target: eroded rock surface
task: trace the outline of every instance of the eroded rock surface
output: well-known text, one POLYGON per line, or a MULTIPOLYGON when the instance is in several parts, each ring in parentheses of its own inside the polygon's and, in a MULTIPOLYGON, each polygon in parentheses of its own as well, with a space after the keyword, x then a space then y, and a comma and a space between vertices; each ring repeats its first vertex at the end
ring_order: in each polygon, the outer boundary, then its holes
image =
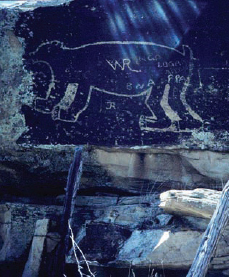
MULTIPOLYGON (((49 220, 50 224, 44 249, 44 261, 50 264, 60 241, 59 233, 68 171, 73 157, 75 144, 85 144, 83 173, 78 194, 75 200, 72 226, 76 240, 88 259, 98 266, 129 267, 131 263, 137 267, 148 267, 189 269, 201 237, 209 221, 220 193, 209 189, 221 190, 222 186, 229 178, 229 169, 228 139, 229 135, 228 104, 228 20, 224 20, 228 9, 226 1, 177 1, 177 6, 172 2, 148 0, 142 1, 140 9, 138 1, 56 0, 35 1, 0 1, 0 223, 0 264, 18 262, 24 265, 28 259, 36 222, 40 220, 49 220), (167 21, 175 17, 172 28, 168 28, 167 21), (146 36, 139 41, 139 35, 143 29, 146 36), (160 205, 160 192, 165 203, 160 205), (167 19, 161 17, 163 9, 167 19), (158 26, 156 34, 153 26, 158 26), (191 189, 185 192, 179 189, 191 189), (164 192, 173 189, 177 191, 164 192)), ((221 239, 214 259, 211 264, 211 269, 229 269, 228 233, 227 229, 221 239)), ((66 263, 78 269, 72 248, 66 257, 66 263)))
POLYGON ((183 215, 187 215, 197 217, 206 218, 210 219, 213 214, 217 204, 220 198, 221 192, 213 190, 205 189, 197 189, 193 190, 172 190, 165 192, 160 195, 160 201, 161 199, 160 207, 164 209, 165 212, 183 215))
MULTIPOLYGON (((104 191, 113 193, 130 195, 151 194, 158 190, 162 191, 170 189, 193 189, 199 187, 218 189, 222 189, 222 182, 227 180, 227 172, 225 169, 229 160, 229 154, 222 155, 209 151, 191 151, 185 150, 155 149, 151 148, 147 149, 141 148, 136 149, 128 148, 109 148, 85 147, 86 150, 84 160, 84 169, 80 189, 83 194, 98 194, 104 191)), ((64 194, 64 186, 65 188, 68 171, 74 152, 74 146, 59 146, 21 147, 17 149, 0 150, 0 193, 21 196, 43 195, 64 194)))
POLYGON ((0 215, 1 219, 0 226, 0 232, 1 238, 3 242, 0 251, 0 263, 7 262, 15 262, 26 261, 30 245, 33 237, 35 225, 37 220, 40 220, 45 218, 49 219, 53 219, 54 225, 55 227, 51 227, 58 230, 58 222, 62 213, 63 208, 60 206, 31 205, 26 204, 12 203, 0 204, 0 215))
MULTIPOLYGON (((164 268, 188 269, 192 263, 205 229, 209 221, 201 218, 196 218, 192 221, 190 216, 188 221, 186 216, 172 216, 165 213, 160 209, 158 199, 154 197, 148 198, 148 201, 140 197, 126 197, 112 200, 112 197, 104 197, 104 202, 101 197, 82 197, 78 196, 76 200, 73 224, 75 231, 79 223, 83 227, 76 235, 76 239, 77 243, 84 253, 87 260, 98 266, 104 266, 109 265, 121 267, 128 267, 130 264, 137 267, 143 267, 147 268, 151 266, 158 268, 163 264, 164 268), (136 226, 136 222, 142 223, 136 226), (103 234, 101 237, 97 234, 103 234)), ((211 270, 227 269, 229 265, 228 261, 229 253, 228 249, 229 239, 228 227, 221 238, 210 267, 211 270)), ((66 261, 70 264, 75 264, 76 260, 72 249, 68 255, 66 261)), ((192 191, 193 195, 197 195, 197 191, 192 191)), ((214 192, 211 191, 210 199, 214 192)), ((77 254, 82 258, 80 254, 77 250, 77 254)), ((192 215, 198 216, 198 213, 192 215)))

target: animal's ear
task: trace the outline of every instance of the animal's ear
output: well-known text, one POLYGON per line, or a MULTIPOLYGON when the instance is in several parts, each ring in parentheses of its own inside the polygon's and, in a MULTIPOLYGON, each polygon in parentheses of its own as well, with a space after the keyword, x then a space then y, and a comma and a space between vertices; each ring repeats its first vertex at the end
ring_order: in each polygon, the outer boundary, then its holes
POLYGON ((37 46, 34 50, 29 53, 29 55, 33 57, 34 55, 35 57, 40 56, 44 57, 46 56, 53 51, 54 48, 56 52, 58 48, 59 49, 63 49, 64 47, 63 43, 59 41, 53 40, 55 41, 48 41, 44 42, 37 46))
POLYGON ((43 74, 45 76, 50 76, 50 80, 51 78, 54 74, 53 70, 51 66, 48 62, 41 60, 30 60, 30 64, 29 62, 30 68, 33 72, 43 74))

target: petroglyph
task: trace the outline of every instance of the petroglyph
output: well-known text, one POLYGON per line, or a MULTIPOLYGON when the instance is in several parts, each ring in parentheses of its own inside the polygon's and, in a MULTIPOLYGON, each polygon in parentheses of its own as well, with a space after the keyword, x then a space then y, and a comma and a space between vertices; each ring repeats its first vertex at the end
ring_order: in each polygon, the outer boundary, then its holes
MULTIPOLYGON (((37 53, 43 46, 50 45, 59 45, 60 48, 64 50, 78 50, 92 46, 103 45, 137 45, 154 46, 163 48, 174 51, 184 56, 185 56, 185 51, 180 51, 174 48, 159 44, 151 42, 143 41, 103 41, 85 44, 80 46, 74 47, 68 47, 64 45, 64 43, 58 40, 52 40, 54 41, 49 41, 42 43, 37 47, 35 51, 31 52, 30 55, 33 55, 37 53)), ((184 45, 183 48, 189 46, 184 45)))
MULTIPOLYGON (((198 126, 203 122, 202 118, 193 109, 188 102, 186 98, 191 81, 193 70, 193 55, 191 49, 187 46, 183 46, 183 52, 167 46, 145 41, 105 41, 90 43, 75 47, 71 47, 65 46, 63 42, 56 40, 40 44, 35 51, 31 52, 30 56, 34 59, 42 57, 51 51, 56 52, 56 57, 49 58, 47 54, 47 61, 38 60, 34 63, 44 62, 50 70, 51 77, 45 97, 37 97, 34 105, 34 109, 42 113, 51 114, 53 120, 74 123, 78 121, 80 115, 88 109, 93 91, 100 92, 105 95, 112 95, 122 99, 145 96, 144 104, 149 113, 148 115, 143 115, 136 105, 136 112, 139 118, 139 126, 142 131, 177 131, 180 122, 185 121, 189 118, 193 122, 199 122, 198 126), (144 47, 152 47, 151 54, 147 56, 149 58, 135 60, 123 55, 119 46, 131 47, 131 50, 140 57, 144 54, 144 47), (63 68, 53 69, 54 59, 60 59, 61 57, 64 62, 63 68), (179 102, 175 105, 171 105, 172 92, 177 94, 175 101, 179 102), (181 71, 183 74, 173 74, 173 68, 181 68, 177 72, 181 71), (55 86, 56 81, 60 83, 58 91, 55 86), (157 121, 164 122, 161 127, 157 121)), ((100 113, 105 110, 118 111, 118 105, 111 99, 106 102, 106 107, 93 112, 100 113)), ((188 123, 183 129, 188 130, 188 123)), ((195 124, 190 126, 190 130, 194 128, 195 124)))
POLYGON ((170 119, 172 123, 176 121, 180 121, 181 119, 178 114, 174 111, 173 111, 168 102, 168 98, 170 89, 170 85, 166 83, 163 96, 160 103, 161 106, 165 112, 165 113, 170 119))
POLYGON ((122 64, 120 64, 117 60, 113 61, 106 60, 108 64, 112 67, 113 70, 116 70, 118 66, 122 71, 125 70, 127 68, 129 70, 135 72, 141 72, 141 70, 132 69, 130 65, 131 61, 130 59, 122 59, 122 64))
POLYGON ((58 105, 61 109, 66 110, 70 107, 73 102, 74 102, 78 88, 78 84, 76 83, 69 83, 65 92, 65 94, 64 96, 58 104, 58 105))
POLYGON ((116 109, 116 103, 114 102, 108 101, 106 102, 107 106, 106 109, 108 110, 112 109, 116 109))
POLYGON ((56 97, 52 95, 51 96, 51 91, 55 89, 55 77, 54 72, 50 64, 46 61, 42 60, 37 60, 39 61, 34 61, 34 64, 45 64, 48 68, 50 72, 51 77, 50 82, 49 82, 47 91, 45 93, 45 97, 36 97, 35 102, 35 110, 36 110, 42 113, 49 113, 52 111, 47 108, 46 109, 40 108, 38 107, 43 107, 43 106, 47 101, 49 98, 50 97, 56 97))
MULTIPOLYGON (((82 110, 81 110, 75 115, 73 119, 66 120, 61 118, 61 108, 59 104, 55 106, 52 114, 53 120, 59 120, 67 122, 71 122, 73 123, 77 121, 79 117, 84 111, 88 109, 91 99, 93 91, 96 91, 105 94, 118 97, 119 99, 122 98, 130 98, 128 99, 138 98, 142 97, 144 99, 144 103, 152 116, 150 117, 156 121, 157 118, 150 107, 148 103, 148 100, 152 92, 152 88, 150 88, 146 90, 141 93, 135 95, 121 94, 111 92, 95 87, 91 86, 89 92, 87 100, 85 105, 82 110)), ((107 100, 105 109, 108 110, 112 109, 116 109, 116 105, 115 102, 108 101, 107 100), (106 105, 109 104, 108 106, 106 105)))

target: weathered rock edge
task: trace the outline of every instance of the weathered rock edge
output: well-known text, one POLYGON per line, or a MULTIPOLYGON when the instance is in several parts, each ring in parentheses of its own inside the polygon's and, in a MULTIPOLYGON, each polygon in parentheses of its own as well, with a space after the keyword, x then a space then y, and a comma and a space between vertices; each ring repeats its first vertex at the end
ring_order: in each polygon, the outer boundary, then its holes
POLYGON ((198 188, 193 190, 170 190, 165 192, 160 195, 160 199, 161 201, 159 206, 164 209, 165 212, 175 214, 181 215, 185 215, 210 219, 213 214, 217 204, 220 198, 221 192, 209 189, 198 188))
MULTIPOLYGON (((118 239, 120 244, 117 244, 117 252, 113 256, 113 260, 105 264, 121 267, 127 267, 130 265, 138 267, 155 267, 159 268, 163 265, 164 268, 175 269, 188 269, 191 265, 194 258, 203 234, 203 230, 194 229, 187 226, 180 227, 170 219, 163 226, 159 224, 158 228, 152 223, 152 227, 148 226, 144 229, 134 226, 130 235, 125 237, 125 227, 130 231, 131 221, 131 215, 139 213, 139 209, 130 209, 131 205, 118 206, 122 203, 114 202, 111 203, 109 198, 106 199, 107 203, 100 198, 97 203, 101 212, 102 202, 104 206, 103 215, 90 222, 86 222, 85 229, 81 229, 76 238, 79 245, 85 251, 85 255, 89 261, 96 265, 105 265, 99 262, 110 254, 109 244, 116 244, 118 239), (96 248, 90 247, 90 251, 86 252, 90 241, 92 245, 96 237, 96 248), (101 237, 96 236, 100 231, 101 237), (102 252, 103 246, 105 250, 107 253, 102 252), (101 230, 107 231, 103 234, 101 232, 101 230), (113 237, 114 232, 116 237, 113 237), (112 205, 110 207, 108 202, 112 205)), ((227 228, 219 242, 215 255, 211 263, 210 270, 224 270, 229 268, 229 233, 227 228)), ((78 198, 78 208, 84 206, 84 213, 87 206, 93 203, 88 197, 78 198)), ((203 191, 201 189, 189 192, 195 198, 200 200, 202 195, 204 195, 203 191)), ((67 263, 76 263, 72 250, 67 257, 67 263)), ((206 190, 205 194, 212 200, 214 191, 206 190)), ((155 210, 154 218, 160 219, 160 217, 167 215, 160 212, 160 216, 155 210)), ((152 198, 150 204, 159 207, 159 203, 152 198)), ((152 213, 147 207, 148 219, 152 213)), ((130 197, 127 203, 136 202, 137 198, 132 202, 130 197)), ((204 221, 204 218, 196 218, 197 221, 204 221)), ((195 214, 200 215, 200 210, 195 214)), ((217 195, 221 193, 216 192, 217 195)))
MULTIPOLYGON (((161 201, 159 206, 165 210, 163 211, 173 214, 196 217, 200 220, 202 218, 211 219, 211 217, 213 221, 212 215, 216 217, 215 211, 219 204, 219 200, 221 199, 221 192, 213 190, 205 189, 196 189, 191 191, 187 190, 178 191, 176 190, 172 190, 165 192, 160 195, 160 199, 161 201)), ((226 215, 224 219, 224 227, 216 240, 220 242, 215 245, 216 249, 212 260, 210 266, 208 262, 208 267, 215 269, 225 269, 228 264, 228 252, 221 253, 221 247, 220 245, 224 239, 224 241, 228 246, 228 241, 229 227, 225 227, 228 221, 226 215)), ((202 251, 207 245, 203 246, 205 240, 203 237, 200 242, 202 243, 203 249, 199 250, 202 253, 199 255, 203 255, 202 251)), ((227 276, 228 270, 224 272, 227 276)), ((211 257, 212 256, 208 256, 209 262, 211 257)), ((209 235, 205 233, 205 237, 209 235)), ((192 270, 196 270, 195 266, 192 270)), ((208 233, 210 229, 209 226, 208 229, 208 233)), ((190 271, 189 274, 194 273, 190 271)), ((224 188, 224 193, 226 193, 224 188)), ((221 220, 222 215, 220 215, 221 220)), ((216 232, 220 230, 219 228, 216 232)))

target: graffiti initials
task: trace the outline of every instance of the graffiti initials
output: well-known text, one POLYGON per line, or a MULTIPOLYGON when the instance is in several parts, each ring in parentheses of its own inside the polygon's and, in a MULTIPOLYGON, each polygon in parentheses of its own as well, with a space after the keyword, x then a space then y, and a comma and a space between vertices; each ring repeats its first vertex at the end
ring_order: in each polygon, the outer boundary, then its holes
POLYGON ((134 72, 141 72, 141 70, 132 69, 130 65, 131 61, 130 59, 122 59, 122 64, 120 64, 116 59, 113 63, 113 61, 106 60, 108 64, 112 67, 113 70, 116 70, 117 68, 117 66, 121 68, 122 71, 124 71, 126 67, 127 68, 131 71, 134 72))

